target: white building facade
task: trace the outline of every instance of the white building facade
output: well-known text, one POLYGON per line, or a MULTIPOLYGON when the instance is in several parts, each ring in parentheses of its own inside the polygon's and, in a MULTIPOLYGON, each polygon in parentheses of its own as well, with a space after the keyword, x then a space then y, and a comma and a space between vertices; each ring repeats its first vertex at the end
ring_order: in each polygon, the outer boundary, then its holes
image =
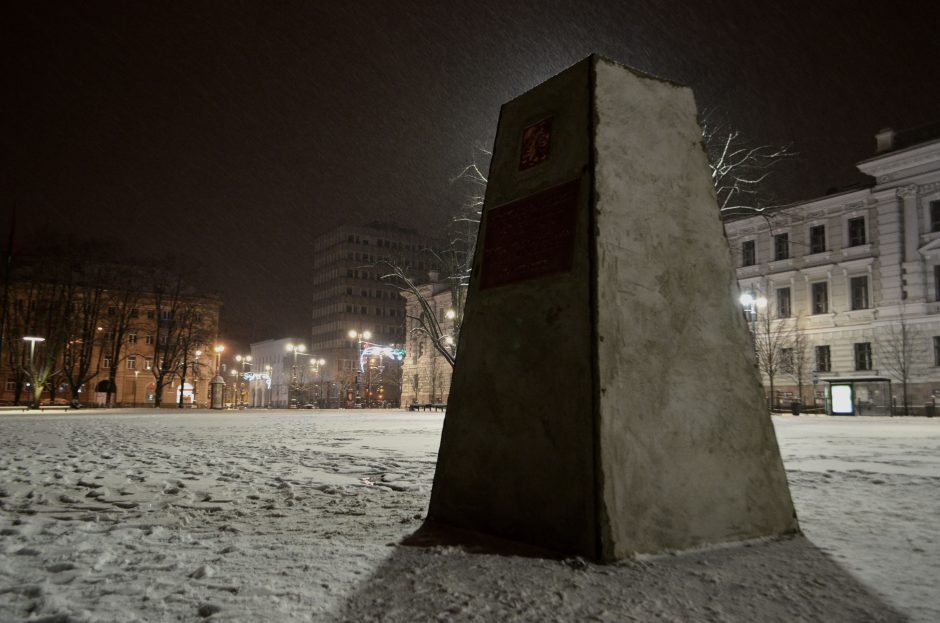
POLYGON ((316 355, 307 351, 305 340, 297 338, 282 338, 251 343, 251 373, 246 375, 249 386, 249 399, 251 407, 288 408, 294 400, 294 406, 301 406, 307 402, 308 395, 300 390, 318 382, 319 369, 315 366, 311 368, 311 361, 317 361, 316 355))
MULTIPOLYGON (((871 187, 843 192, 725 223, 726 231, 736 263, 739 288, 761 303, 749 309, 755 330, 771 333, 784 322, 789 340, 782 341, 778 362, 771 404, 784 409, 797 399, 805 406, 827 407, 831 413, 884 414, 905 411, 916 413, 930 412, 940 392, 940 138, 908 144, 888 129, 876 136, 880 154, 857 165, 860 171, 875 178, 871 187), (791 339, 799 334, 805 341, 805 348, 791 339), (794 358, 806 360, 807 366, 793 365, 794 358), (757 321, 761 317, 771 320, 767 325, 757 321)), ((762 365, 768 387, 767 367, 762 365)))

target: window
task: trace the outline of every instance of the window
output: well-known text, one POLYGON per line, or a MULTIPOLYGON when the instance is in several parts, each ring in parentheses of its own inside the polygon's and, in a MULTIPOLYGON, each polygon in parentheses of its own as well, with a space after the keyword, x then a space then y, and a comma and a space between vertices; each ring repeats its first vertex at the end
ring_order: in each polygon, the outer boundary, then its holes
POLYGON ((789 240, 788 233, 782 233, 774 236, 774 257, 775 261, 784 260, 789 258, 789 240))
POLYGON ((780 348, 780 370, 785 373, 789 373, 793 372, 794 362, 793 355, 794 353, 793 348, 780 348))
POLYGON ((823 314, 828 313, 828 289, 827 282, 817 282, 812 284, 812 314, 823 314))
POLYGON ((147 318, 147 319, 151 320, 155 319, 155 310, 153 309, 148 309, 146 314, 147 318))
POLYGON ((102 364, 104 368, 110 369, 112 366, 112 356, 109 354, 105 354, 102 358, 102 364))
MULTIPOLYGON (((15 391, 16 385, 16 381, 15 377, 7 377, 5 386, 7 391, 15 391)), ((937 337, 934 341, 936 342, 937 337)))
POLYGON ((791 292, 789 287, 785 287, 776 289, 777 305, 777 316, 780 318, 787 318, 791 316, 791 292))
POLYGON ((742 243, 742 266, 753 266, 756 262, 755 240, 749 240, 742 243))
POLYGON ((935 300, 940 301, 940 265, 934 265, 934 278, 935 300))
POLYGON ((137 357, 132 355, 127 357, 126 364, 127 369, 131 370, 135 370, 137 367, 137 357))
POLYGON ((137 308, 132 308, 130 311, 130 317, 133 318, 138 318, 139 316, 139 309, 137 308))
POLYGON ((940 232, 940 200, 930 201, 929 207, 931 232, 940 232))
POLYGON ((112 316, 116 315, 116 307, 110 305, 107 309, 107 314, 108 316, 112 316))
POLYGON ((867 309, 869 307, 868 296, 868 279, 865 275, 858 277, 852 277, 850 280, 851 310, 867 309))
POLYGON ((862 343, 854 343, 855 370, 860 371, 867 371, 872 369, 872 365, 871 342, 866 342, 862 343))
POLYGON ((145 336, 145 344, 150 345, 154 344, 154 337, 152 333, 147 333, 145 336))
POLYGON ((826 244, 825 225, 816 225, 809 228, 810 240, 810 254, 822 253, 826 251, 826 244))
POLYGON ((130 344, 136 344, 138 340, 138 337, 136 332, 129 332, 127 338, 127 342, 130 344))
POLYGON ((831 370, 830 355, 830 349, 829 345, 815 346, 815 357, 816 363, 815 368, 817 372, 828 372, 831 370))
POLYGON ((865 217, 856 217, 847 220, 848 232, 848 246, 858 246, 866 244, 865 225, 865 217))
POLYGON ((149 357, 144 360, 144 370, 152 370, 153 366, 153 359, 149 357))
POLYGON ((933 339, 934 361, 934 366, 940 366, 940 336, 934 336, 933 339))
POLYGON ((173 311, 169 309, 165 310, 161 310, 161 318, 162 320, 167 321, 172 320, 173 316, 173 311))

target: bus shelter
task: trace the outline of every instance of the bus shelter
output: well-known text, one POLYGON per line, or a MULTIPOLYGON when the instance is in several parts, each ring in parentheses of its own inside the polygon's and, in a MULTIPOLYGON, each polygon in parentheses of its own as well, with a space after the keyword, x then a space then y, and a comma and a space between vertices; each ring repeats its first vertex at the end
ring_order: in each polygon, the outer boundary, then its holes
POLYGON ((827 379, 826 403, 827 415, 891 416, 891 394, 890 379, 878 377, 871 378, 833 379, 827 379))

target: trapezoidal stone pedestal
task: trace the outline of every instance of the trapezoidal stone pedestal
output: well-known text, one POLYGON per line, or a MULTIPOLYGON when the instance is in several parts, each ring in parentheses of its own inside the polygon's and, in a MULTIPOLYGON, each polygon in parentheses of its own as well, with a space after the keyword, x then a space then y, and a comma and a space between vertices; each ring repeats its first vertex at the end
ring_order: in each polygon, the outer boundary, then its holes
POLYGON ((691 90, 592 56, 505 105, 501 112, 471 282, 428 515, 429 525, 446 525, 600 560, 799 531, 745 321, 736 303, 734 273, 714 197, 691 90))

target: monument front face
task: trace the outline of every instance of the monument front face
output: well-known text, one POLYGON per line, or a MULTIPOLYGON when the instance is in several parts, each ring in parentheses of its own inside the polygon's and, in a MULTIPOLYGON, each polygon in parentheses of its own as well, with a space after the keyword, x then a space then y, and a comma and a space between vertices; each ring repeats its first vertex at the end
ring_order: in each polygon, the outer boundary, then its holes
POLYGON ((714 201, 690 91, 591 57, 502 107, 473 272, 428 519, 598 559, 792 531, 797 525, 742 316, 734 307, 734 272, 714 201))
POLYGON ((455 368, 429 517, 451 524, 531 543, 549 543, 561 550, 593 551, 595 544, 594 452, 590 451, 594 439, 593 419, 583 414, 593 406, 592 359, 588 209, 591 186, 589 167, 589 67, 582 63, 502 108, 474 267, 461 336, 459 365, 455 368))

